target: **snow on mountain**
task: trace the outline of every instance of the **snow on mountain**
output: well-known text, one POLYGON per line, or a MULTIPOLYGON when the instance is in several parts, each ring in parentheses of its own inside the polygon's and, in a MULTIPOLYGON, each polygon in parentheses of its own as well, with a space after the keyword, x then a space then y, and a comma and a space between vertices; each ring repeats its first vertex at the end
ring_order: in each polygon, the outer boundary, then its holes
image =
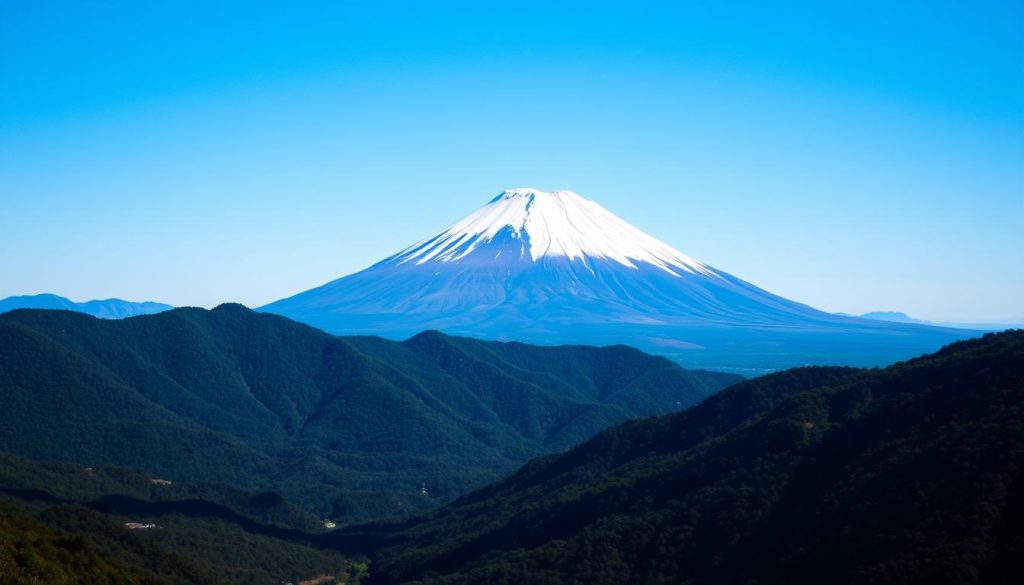
POLYGON ((399 262, 415 262, 419 264, 434 260, 444 262, 458 261, 491 242, 506 230, 522 241, 520 256, 527 254, 535 261, 546 256, 560 256, 572 260, 611 260, 634 269, 636 262, 646 262, 675 275, 677 270, 715 275, 707 266, 653 238, 615 216, 596 203, 567 190, 547 192, 527 187, 503 192, 477 211, 451 226, 439 235, 414 245, 397 256, 399 262))
POLYGON ((339 334, 372 334, 403 339, 427 328, 482 338, 543 343, 627 344, 672 357, 685 365, 754 372, 812 363, 878 365, 924 353, 973 332, 877 321, 829 314, 776 295, 697 260, 634 227, 598 205, 572 192, 523 188, 504 191, 481 208, 440 232, 362 271, 262 307, 263 311, 278 313, 339 334))

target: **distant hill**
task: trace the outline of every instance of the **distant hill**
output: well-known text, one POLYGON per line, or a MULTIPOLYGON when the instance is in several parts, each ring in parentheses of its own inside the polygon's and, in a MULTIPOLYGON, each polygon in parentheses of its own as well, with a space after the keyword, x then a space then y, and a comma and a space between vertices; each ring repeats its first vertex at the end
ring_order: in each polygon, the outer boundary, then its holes
POLYGON ((339 338, 276 315, 257 314, 239 305, 223 305, 213 310, 186 308, 121 320, 102 320, 69 311, 19 310, 0 315, 0 448, 29 458, 134 467, 172 480, 217 481, 258 489, 272 488, 317 515, 349 522, 433 506, 506 474, 532 457, 568 449, 608 426, 630 418, 681 410, 740 379, 734 375, 684 370, 673 362, 626 347, 546 347, 472 340, 427 331, 401 343, 372 337, 339 338))
POLYGON ((154 314, 172 309, 172 306, 154 302, 132 302, 114 298, 102 300, 93 300, 77 303, 63 297, 51 294, 37 294, 39 295, 12 296, 0 300, 0 314, 17 309, 59 309, 79 312, 106 319, 119 319, 139 315, 154 314))
POLYGON ((1011 331, 950 345, 937 353, 880 370, 860 371, 830 368, 796 369, 738 384, 682 413, 626 423, 605 432, 565 454, 535 460, 508 479, 475 492, 425 517, 393 524, 353 527, 339 543, 376 549, 370 583, 633 583, 728 584, 751 583, 860 583, 943 584, 1024 582, 1024 331, 1011 331))
POLYGON ((889 311, 876 311, 860 315, 861 318, 885 321, 907 323, 912 323, 927 324, 927 322, 922 320, 913 318, 906 314, 901 312, 889 311))
MULTIPOLYGON (((858 318, 880 321, 913 324, 979 331, 1001 331, 1016 328, 1022 328, 1023 324, 1003 323, 968 323, 946 322, 935 322, 914 318, 902 312, 894 311, 874 311, 859 315, 858 318)), ((850 317, 855 316, 844 313, 836 313, 837 315, 850 317)))

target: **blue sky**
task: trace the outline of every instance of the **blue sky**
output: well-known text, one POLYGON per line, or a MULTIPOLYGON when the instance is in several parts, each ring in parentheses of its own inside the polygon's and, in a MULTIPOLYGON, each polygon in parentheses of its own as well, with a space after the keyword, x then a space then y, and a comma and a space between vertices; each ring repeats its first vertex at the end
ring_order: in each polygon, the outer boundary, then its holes
POLYGON ((676 3, 432 2, 177 3, 4 2, 0 13, 0 295, 56 292, 77 300, 115 296, 205 306, 231 300, 257 306, 363 268, 462 217, 508 186, 572 189, 688 254, 784 296, 832 311, 900 310, 930 320, 1024 321, 1024 3, 946 2, 734 3, 699 7, 676 3))

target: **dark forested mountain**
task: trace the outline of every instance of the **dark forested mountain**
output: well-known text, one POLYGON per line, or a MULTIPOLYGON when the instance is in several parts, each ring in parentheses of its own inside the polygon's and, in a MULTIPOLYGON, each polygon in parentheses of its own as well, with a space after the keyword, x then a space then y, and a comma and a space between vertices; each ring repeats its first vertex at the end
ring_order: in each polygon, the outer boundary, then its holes
POLYGON ((430 506, 497 478, 537 455, 565 450, 605 427, 630 418, 684 409, 738 379, 726 374, 685 371, 672 362, 625 347, 542 347, 470 340, 427 331, 401 343, 370 337, 338 338, 278 316, 255 313, 239 305, 223 305, 211 311, 188 308, 112 322, 66 311, 20 310, 0 315, 0 449, 31 458, 134 467, 167 479, 233 483, 253 489, 273 488, 310 511, 344 522, 430 506))
POLYGON ((683 413, 626 423, 604 432, 568 453, 534 461, 506 480, 480 490, 426 516, 405 522, 350 528, 343 542, 378 549, 371 570, 373 583, 790 583, 1024 583, 1024 331, 1012 331, 951 345, 934 354, 879 370, 863 371, 828 368, 797 369, 737 384, 683 413))

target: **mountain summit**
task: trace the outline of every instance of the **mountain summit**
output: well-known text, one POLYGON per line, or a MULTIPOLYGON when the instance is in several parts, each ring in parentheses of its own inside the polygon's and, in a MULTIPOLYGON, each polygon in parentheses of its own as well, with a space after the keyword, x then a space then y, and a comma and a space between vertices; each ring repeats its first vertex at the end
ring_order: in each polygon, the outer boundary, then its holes
POLYGON ((689 365, 755 372, 805 364, 828 363, 878 365, 928 352, 972 332, 836 316, 778 296, 703 263, 654 238, 574 192, 519 188, 502 192, 479 209, 440 232, 364 270, 261 308, 337 333, 374 334, 403 339, 427 328, 476 337, 546 343, 629 344, 671 357, 689 365))
MULTIPOLYGON (((564 190, 548 192, 526 188, 504 191, 482 208, 453 225, 437 236, 416 244, 395 257, 401 263, 412 261, 422 264, 432 260, 451 262, 462 260, 479 250, 486 253, 490 246, 506 241, 518 242, 520 259, 528 256, 534 262, 546 257, 560 257, 581 262, 609 260, 630 268, 637 268, 637 264, 650 264, 677 276, 679 272, 714 274, 707 266, 655 239, 615 216, 596 203, 585 199, 571 191, 564 190)), ((498 259, 503 250, 497 249, 494 260, 498 259)))

